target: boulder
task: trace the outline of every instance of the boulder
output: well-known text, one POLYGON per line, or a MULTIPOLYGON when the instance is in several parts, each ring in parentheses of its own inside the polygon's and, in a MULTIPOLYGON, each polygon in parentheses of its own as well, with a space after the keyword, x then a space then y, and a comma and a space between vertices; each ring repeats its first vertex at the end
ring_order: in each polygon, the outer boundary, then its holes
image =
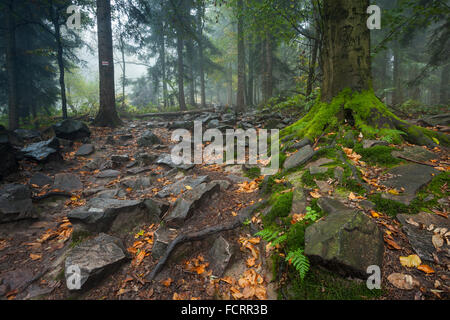
POLYGON ((80 140, 87 137, 90 137, 91 133, 88 127, 84 122, 72 119, 67 119, 53 125, 53 129, 55 133, 56 137, 65 139, 70 140, 80 140))
POLYGON ((211 248, 208 253, 209 253, 208 261, 210 261, 210 266, 209 266, 212 271, 214 276, 218 277, 222 277, 232 257, 233 253, 233 249, 230 243, 220 235, 214 242, 211 248))
POLYGON ((437 159, 440 157, 439 156, 428 150, 422 147, 416 146, 407 146, 401 151, 394 151, 392 152, 392 156, 408 160, 410 160, 422 162, 426 162, 433 159, 437 159))
POLYGON ((43 162, 55 160, 61 160, 62 158, 59 152, 60 144, 58 138, 51 138, 51 139, 44 141, 33 143, 21 149, 21 151, 25 157, 31 160, 39 162, 43 162))
POLYGON ((104 170, 98 173, 96 177, 99 178, 114 178, 118 177, 121 173, 120 171, 109 169, 105 170, 104 170))
POLYGON ((93 144, 83 144, 77 151, 75 154, 77 156, 86 156, 92 154, 95 150, 95 148, 93 144))
POLYGON ((72 192, 76 191, 81 190, 83 189, 83 185, 78 176, 70 173, 59 173, 55 175, 54 181, 53 188, 68 192, 72 192))
POLYGON ((14 133, 19 137, 24 140, 28 140, 39 139, 40 141, 41 136, 40 132, 36 130, 24 129, 19 128, 19 129, 14 130, 14 133))
POLYGON ((157 136, 151 131, 146 131, 137 141, 138 146, 141 147, 148 147, 152 146, 156 144, 160 144, 162 143, 158 136, 157 136))
POLYGON ((157 164, 162 164, 170 167, 184 170, 188 170, 194 167, 196 165, 194 164, 183 164, 185 163, 176 164, 172 161, 172 157, 171 154, 162 154, 157 158, 156 163, 157 164))
POLYGON ((354 276, 363 279, 367 279, 367 268, 372 265, 376 265, 382 267, 383 260, 384 246, 382 234, 375 223, 367 216, 361 212, 347 210, 328 215, 325 219, 317 222, 308 227, 305 232, 305 253, 309 258, 312 263, 319 264, 344 276, 354 276))
POLYGON ((115 271, 121 264, 127 260, 126 251, 121 240, 115 237, 103 233, 92 239, 83 242, 71 250, 65 260, 65 277, 69 290, 81 290, 89 288, 96 283, 115 271), (72 273, 79 271, 79 274, 72 273))
POLYGON ((208 176, 200 176, 196 177, 192 176, 187 176, 182 179, 172 184, 165 186, 162 190, 157 193, 157 196, 163 198, 168 196, 171 194, 176 195, 180 194, 183 190, 187 190, 186 186, 193 188, 194 188, 208 180, 208 176))
POLYGON ((30 182, 31 185, 37 185, 38 187, 42 187, 46 185, 51 185, 53 182, 53 178, 50 177, 45 174, 38 172, 31 177, 30 182))
POLYGON ((385 141, 381 140, 363 140, 363 149, 367 149, 376 146, 386 146, 390 145, 385 141))
POLYGON ((310 145, 306 145, 299 150, 295 153, 287 158, 285 161, 283 166, 285 170, 288 170, 296 167, 306 163, 307 162, 313 157, 314 153, 314 151, 310 145))
POLYGON ((30 189, 26 186, 21 184, 6 184, 1 187, 0 192, 0 223, 2 223, 32 218, 38 217, 33 208, 31 197, 31 193, 30 189))

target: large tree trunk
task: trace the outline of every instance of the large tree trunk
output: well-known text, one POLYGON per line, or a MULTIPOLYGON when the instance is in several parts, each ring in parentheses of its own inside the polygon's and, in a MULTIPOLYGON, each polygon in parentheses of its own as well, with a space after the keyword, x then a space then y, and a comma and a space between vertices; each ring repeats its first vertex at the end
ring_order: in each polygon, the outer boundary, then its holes
POLYGON ((204 12, 205 8, 201 1, 199 1, 197 11, 198 9, 198 23, 197 21, 198 27, 199 39, 198 43, 199 57, 199 66, 200 88, 200 98, 201 108, 206 108, 205 84, 204 66, 203 55, 204 55, 203 50, 202 35, 203 37, 204 12))
POLYGON ((17 80, 16 76, 17 72, 16 67, 16 37, 15 33, 16 29, 16 25, 13 10, 13 1, 10 1, 6 6, 6 24, 7 28, 6 51, 6 63, 8 83, 8 126, 10 130, 14 130, 18 128, 19 124, 18 112, 17 99, 17 80))
POLYGON ((238 79, 236 102, 236 110, 239 112, 243 112, 245 109, 245 52, 244 43, 243 6, 243 0, 238 0, 238 23, 237 27, 238 45, 238 79))
POLYGON ((325 0, 323 11, 324 34, 322 55, 323 71, 322 100, 329 102, 345 88, 349 88, 354 91, 361 91, 371 89, 370 43, 370 32, 366 25, 367 17, 366 11, 369 4, 369 0, 362 0, 358 1, 350 0, 325 0))
POLYGON ((316 66, 317 57, 319 46, 319 40, 317 39, 312 39, 313 44, 312 48, 311 57, 309 64, 308 77, 307 83, 306 96, 310 96, 312 92, 313 86, 315 80, 316 66))
POLYGON ((440 94, 439 103, 446 106, 450 103, 449 98, 450 78, 450 64, 447 64, 446 66, 442 68, 441 82, 440 87, 440 94))
POLYGON ((232 66, 230 63, 228 74, 228 81, 227 79, 228 87, 228 100, 227 98, 228 103, 227 103, 230 108, 232 107, 233 103, 233 75, 232 66))
POLYGON ((183 41, 182 37, 181 32, 179 29, 177 32, 177 56, 178 76, 177 74, 178 82, 178 99, 180 110, 183 111, 187 110, 185 102, 184 87, 184 72, 183 51, 183 41))
POLYGON ((65 75, 63 55, 63 51, 60 26, 58 16, 58 14, 53 13, 53 8, 51 8, 52 12, 53 26, 54 24, 56 42, 57 44, 57 59, 59 71, 59 79, 61 99, 62 113, 63 119, 67 119, 68 115, 67 110, 67 103, 65 83, 65 75))
POLYGON ((167 87, 166 68, 165 45, 165 41, 164 30, 162 36, 161 34, 160 43, 160 58, 162 77, 163 101, 164 109, 167 109, 168 103, 168 91, 167 87))
POLYGON ((97 0, 97 22, 98 44, 99 70, 100 104, 98 113, 94 121, 96 125, 100 126, 115 127, 121 124, 121 120, 119 118, 116 110, 115 101, 114 70, 112 33, 111 22, 111 11, 110 0, 97 0))

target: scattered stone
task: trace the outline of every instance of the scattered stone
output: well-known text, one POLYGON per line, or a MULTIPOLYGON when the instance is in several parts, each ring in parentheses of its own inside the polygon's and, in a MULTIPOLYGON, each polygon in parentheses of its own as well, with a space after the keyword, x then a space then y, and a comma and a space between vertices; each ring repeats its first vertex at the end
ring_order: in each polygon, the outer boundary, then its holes
POLYGON ((138 163, 143 166, 147 166, 153 164, 158 158, 158 154, 153 153, 141 152, 137 154, 134 157, 138 163))
POLYGON ((83 144, 77 151, 75 154, 77 156, 86 156, 92 154, 95 150, 95 148, 93 144, 83 144))
POLYGON ((133 178, 135 177, 130 177, 122 180, 121 183, 124 187, 131 188, 134 190, 140 190, 145 189, 151 187, 152 183, 152 181, 150 177, 141 177, 133 178))
POLYGON ((42 172, 36 172, 31 178, 29 183, 31 184, 29 185, 37 185, 38 187, 42 187, 46 185, 50 185, 53 183, 53 179, 45 174, 41 173, 42 172))
POLYGON ((21 150, 25 157, 38 162, 44 162, 54 160, 61 160, 62 158, 59 152, 59 148, 60 144, 58 138, 50 138, 52 139, 31 144, 22 149, 21 150))
POLYGON ((415 197, 418 190, 427 184, 432 180, 434 174, 440 173, 432 167, 419 164, 408 164, 406 165, 399 166, 387 171, 394 176, 383 183, 386 187, 396 189, 399 193, 404 187, 404 191, 398 195, 387 193, 382 194, 383 197, 400 202, 408 206, 415 197))
POLYGON ((228 188, 232 185, 231 184, 229 181, 225 180, 214 180, 210 182, 215 183, 216 183, 220 185, 220 189, 221 191, 225 191, 229 189, 228 188))
POLYGON ((284 170, 288 170, 301 165, 305 163, 311 159, 314 154, 314 151, 310 145, 307 145, 303 147, 298 151, 292 155, 287 158, 284 164, 284 170))
POLYGON ((218 277, 222 277, 232 257, 233 253, 232 247, 228 241, 221 236, 220 236, 214 241, 213 245, 209 251, 209 257, 208 261, 210 261, 210 268, 212 271, 214 276, 218 277))
POLYGON ((390 145, 385 141, 381 140, 363 140, 363 149, 367 149, 376 146, 386 146, 390 145))
POLYGON ((2 159, 2 164, 0 167, 0 179, 12 173, 17 171, 19 167, 16 157, 17 152, 13 145, 7 130, 0 130, 0 152, 2 159))
POLYGON ((157 136, 151 131, 146 131, 137 141, 138 146, 141 147, 148 147, 152 146, 156 144, 160 144, 162 143, 158 136, 157 136))
POLYGON ((207 128, 215 128, 219 127, 220 124, 219 121, 220 120, 214 119, 210 121, 209 121, 207 125, 207 128))
POLYGON ((102 171, 97 174, 97 178, 114 178, 118 177, 121 173, 122 172, 115 170, 110 169, 102 171))
POLYGON ((311 166, 309 169, 311 175, 320 174, 324 173, 328 171, 328 168, 326 167, 311 166))
POLYGON ((450 223, 447 219, 437 215, 423 212, 418 213, 420 214, 414 215, 399 214, 395 217, 401 222, 403 231, 405 232, 409 242, 419 257, 423 260, 435 263, 434 255, 439 259, 439 263, 445 266, 450 263, 448 252, 450 252, 450 247, 444 240, 444 245, 437 250, 433 244, 432 239, 434 233, 433 230, 437 228, 445 228, 450 231, 450 223), (431 225, 435 227, 428 230, 431 225))
POLYGON ((333 191, 333 187, 326 181, 314 180, 318 187, 321 192, 324 193, 328 194, 329 192, 333 191))
POLYGON ((122 155, 111 155, 111 160, 113 163, 114 164, 119 166, 123 164, 124 163, 128 162, 130 159, 130 157, 126 154, 122 155))
POLYGON ((176 129, 186 129, 190 130, 193 129, 194 124, 193 121, 174 121, 169 125, 169 129, 171 130, 176 129))
POLYGON ((119 136, 119 139, 122 141, 128 141, 132 139, 133 139, 133 135, 131 134, 123 134, 119 136))
POLYGON ((71 119, 67 119, 52 126, 55 133, 56 137, 65 139, 70 140, 80 140, 87 137, 90 137, 91 133, 88 127, 84 122, 76 120, 71 119))
POLYGON ((185 193, 184 192, 183 196, 178 198, 175 202, 173 208, 164 219, 169 227, 178 227, 182 225, 187 219, 189 219, 193 212, 193 209, 203 201, 211 196, 220 190, 219 184, 213 183, 203 183, 185 193))
POLYGON ((168 210, 170 206, 169 203, 164 201, 152 199, 147 199, 143 201, 152 219, 151 223, 159 223, 164 215, 168 210))
POLYGON ((158 259, 162 257, 164 254, 169 244, 176 235, 173 229, 170 229, 166 227, 162 226, 160 226, 154 233, 154 244, 152 248, 151 254, 154 259, 158 259))
POLYGON ((152 171, 152 168, 148 166, 146 167, 138 167, 132 168, 126 171, 126 173, 131 175, 135 175, 147 172, 152 171))
POLYGON ((14 130, 14 133, 20 138, 24 140, 28 140, 39 139, 41 138, 41 135, 39 131, 35 130, 23 129, 19 128, 19 129, 14 130))
POLYGON ((21 184, 6 184, 1 187, 0 192, 0 223, 15 221, 25 219, 34 218, 38 217, 34 210, 31 198, 31 193, 30 189, 26 186, 21 184))
POLYGON ((367 267, 373 265, 382 266, 383 260, 384 246, 382 234, 375 223, 368 217, 362 213, 357 211, 349 211, 347 210, 329 215, 323 220, 317 222, 307 228, 305 234, 305 254, 309 257, 311 262, 323 265, 323 266, 344 276, 355 276, 363 279, 367 279, 367 267))
POLYGON ((334 178, 340 183, 342 183, 343 180, 344 170, 342 167, 338 166, 339 167, 335 167, 334 172, 334 178))
POLYGON ((171 154, 162 154, 157 158, 156 163, 158 164, 162 164, 170 167, 184 170, 188 170, 194 167, 196 165, 194 164, 187 164, 179 163, 181 164, 176 164, 172 161, 172 157, 171 154))
POLYGON ((127 258, 123 244, 121 240, 115 237, 103 233, 92 239, 83 242, 70 251, 65 261, 65 273, 66 283, 69 283, 73 277, 74 267, 80 271, 80 284, 79 288, 70 287, 69 290, 80 290, 88 288, 116 270, 127 258))
POLYGON ((200 176, 196 177, 192 176, 187 176, 182 179, 172 184, 165 186, 162 190, 157 193, 157 196, 163 198, 168 196, 172 194, 176 196, 182 192, 182 191, 186 191, 188 189, 186 187, 190 188, 194 188, 208 180, 208 176, 200 176))
POLYGON ((408 146, 404 147, 403 151, 394 151, 392 152, 392 156, 403 159, 424 162, 430 161, 430 160, 439 158, 438 157, 438 156, 432 152, 422 147, 416 146, 408 146))
POLYGON ((309 163, 304 167, 307 168, 316 167, 320 167, 326 164, 328 164, 334 162, 334 160, 326 158, 320 158, 317 160, 309 163))
POLYGON ((293 214, 301 214, 306 212, 306 208, 307 204, 306 199, 303 188, 299 187, 300 188, 295 187, 293 192, 293 196, 291 212, 293 214))
POLYGON ((327 197, 322 197, 320 198, 319 198, 317 203, 320 208, 325 212, 328 214, 333 214, 350 211, 354 210, 346 206, 340 201, 339 200, 327 197))
POLYGON ((53 187, 54 189, 58 189, 63 191, 70 192, 78 191, 83 189, 83 185, 78 176, 75 175, 70 173, 59 173, 55 175, 53 187))

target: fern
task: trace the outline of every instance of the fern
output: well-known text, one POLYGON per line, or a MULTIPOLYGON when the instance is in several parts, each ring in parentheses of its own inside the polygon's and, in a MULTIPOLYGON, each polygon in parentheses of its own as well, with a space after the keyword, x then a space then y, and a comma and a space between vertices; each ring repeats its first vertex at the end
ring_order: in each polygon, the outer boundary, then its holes
POLYGON ((308 258, 303 254, 303 250, 302 249, 298 249, 295 251, 290 251, 287 255, 285 259, 285 260, 289 262, 290 261, 295 268, 299 273, 300 274, 300 278, 303 280, 306 274, 309 270, 310 266, 308 258))
POLYGON ((284 242, 288 239, 286 234, 279 236, 280 230, 264 229, 255 234, 255 235, 260 237, 265 241, 270 242, 271 246, 275 246, 284 242))

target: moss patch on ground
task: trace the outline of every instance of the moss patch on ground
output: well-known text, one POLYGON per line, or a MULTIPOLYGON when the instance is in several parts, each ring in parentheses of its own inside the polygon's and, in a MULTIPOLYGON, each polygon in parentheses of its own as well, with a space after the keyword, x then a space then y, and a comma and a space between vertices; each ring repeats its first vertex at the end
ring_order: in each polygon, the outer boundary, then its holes
POLYGON ((361 144, 357 144, 354 149, 354 151, 362 156, 362 160, 366 162, 371 165, 379 165, 389 167, 399 164, 401 161, 397 158, 396 158, 391 155, 392 151, 398 150, 396 148, 387 146, 375 146, 370 148, 364 149, 361 144))
POLYGON ((277 218, 282 218, 288 216, 291 210, 292 206, 293 192, 287 192, 285 193, 272 195, 272 196, 269 202, 273 203, 271 209, 262 219, 265 227, 269 226, 273 224, 277 218))

